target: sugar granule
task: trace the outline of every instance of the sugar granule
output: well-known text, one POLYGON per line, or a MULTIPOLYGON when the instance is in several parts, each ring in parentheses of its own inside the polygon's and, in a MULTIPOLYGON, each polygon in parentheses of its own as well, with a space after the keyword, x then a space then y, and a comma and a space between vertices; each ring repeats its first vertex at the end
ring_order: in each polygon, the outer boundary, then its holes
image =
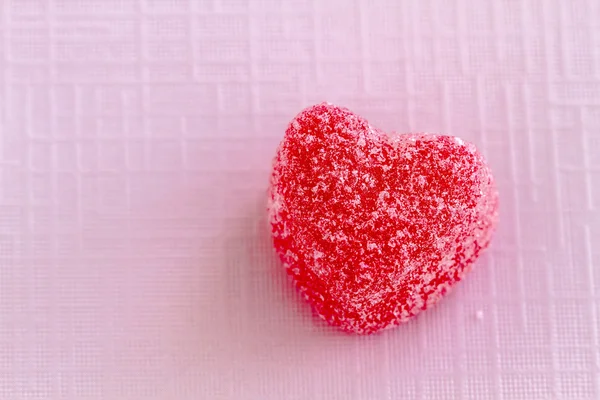
POLYGON ((274 245, 284 265, 296 286, 321 317, 331 324, 349 332, 368 334, 403 323, 436 303, 470 269, 482 250, 488 246, 498 215, 498 195, 491 172, 475 146, 455 137, 427 134, 388 135, 373 127, 364 119, 343 108, 324 103, 304 109, 289 125, 276 156, 271 177, 268 207, 274 245))

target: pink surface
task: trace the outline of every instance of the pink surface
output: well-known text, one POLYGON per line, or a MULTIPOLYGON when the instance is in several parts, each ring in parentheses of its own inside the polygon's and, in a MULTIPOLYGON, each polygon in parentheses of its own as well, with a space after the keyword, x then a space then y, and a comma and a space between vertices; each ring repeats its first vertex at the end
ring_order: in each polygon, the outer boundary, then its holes
POLYGON ((338 0, 334 1, 220 0, 2 0, 0 6, 0 400, 8 399, 376 399, 600 399, 600 327, 598 314, 600 271, 600 228, 600 2, 594 0, 480 1, 338 0), (502 202, 500 227, 492 247, 471 275, 440 305, 403 327, 372 337, 348 337, 317 323, 289 285, 271 250, 265 222, 265 197, 271 160, 288 122, 302 107, 325 100, 348 106, 384 130, 446 132, 474 142, 485 152, 496 175, 502 202))

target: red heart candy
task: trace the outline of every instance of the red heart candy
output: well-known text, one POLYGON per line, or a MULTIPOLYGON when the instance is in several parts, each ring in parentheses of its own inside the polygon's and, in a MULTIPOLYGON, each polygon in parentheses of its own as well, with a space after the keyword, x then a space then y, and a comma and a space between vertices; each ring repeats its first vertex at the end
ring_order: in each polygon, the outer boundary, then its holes
POLYGON ((322 318, 348 332, 369 334, 404 322, 437 302, 469 269, 489 242, 498 217, 498 194, 489 168, 474 146, 454 137, 428 134, 387 135, 347 109, 327 104, 320 104, 305 109, 289 125, 274 162, 268 206, 274 245, 283 263, 298 289, 322 318))

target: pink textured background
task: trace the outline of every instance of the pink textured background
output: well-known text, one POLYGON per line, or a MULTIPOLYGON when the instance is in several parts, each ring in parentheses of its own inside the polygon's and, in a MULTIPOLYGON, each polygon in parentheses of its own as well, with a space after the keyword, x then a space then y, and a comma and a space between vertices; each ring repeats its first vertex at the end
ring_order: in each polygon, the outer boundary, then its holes
POLYGON ((596 0, 378 0, 0 0, 0 400, 41 399, 211 399, 345 399, 523 399, 600 399, 600 3, 596 0), (409 325, 372 337, 347 337, 314 322, 274 260, 264 222, 265 191, 272 156, 288 121, 303 107, 324 100, 349 106, 385 130, 447 132, 478 143, 496 172, 502 196, 502 220, 494 243, 473 274, 444 302, 409 325))

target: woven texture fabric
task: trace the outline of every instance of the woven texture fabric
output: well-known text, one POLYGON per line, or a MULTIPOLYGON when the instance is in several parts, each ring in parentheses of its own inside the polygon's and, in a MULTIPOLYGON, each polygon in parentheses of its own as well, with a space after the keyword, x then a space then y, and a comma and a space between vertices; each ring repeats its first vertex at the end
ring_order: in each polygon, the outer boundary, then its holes
POLYGON ((596 0, 378 0, 4 0, 0 2, 0 399, 293 400, 473 399, 477 400, 600 399, 600 78, 600 3, 596 0), (288 121, 305 106, 322 101, 345 105, 386 131, 449 133, 477 143, 494 170, 501 195, 501 221, 492 246, 469 277, 443 302, 410 323, 380 335, 363 337, 345 336, 315 320, 287 280, 272 251, 265 221, 266 191, 271 161, 288 121))

